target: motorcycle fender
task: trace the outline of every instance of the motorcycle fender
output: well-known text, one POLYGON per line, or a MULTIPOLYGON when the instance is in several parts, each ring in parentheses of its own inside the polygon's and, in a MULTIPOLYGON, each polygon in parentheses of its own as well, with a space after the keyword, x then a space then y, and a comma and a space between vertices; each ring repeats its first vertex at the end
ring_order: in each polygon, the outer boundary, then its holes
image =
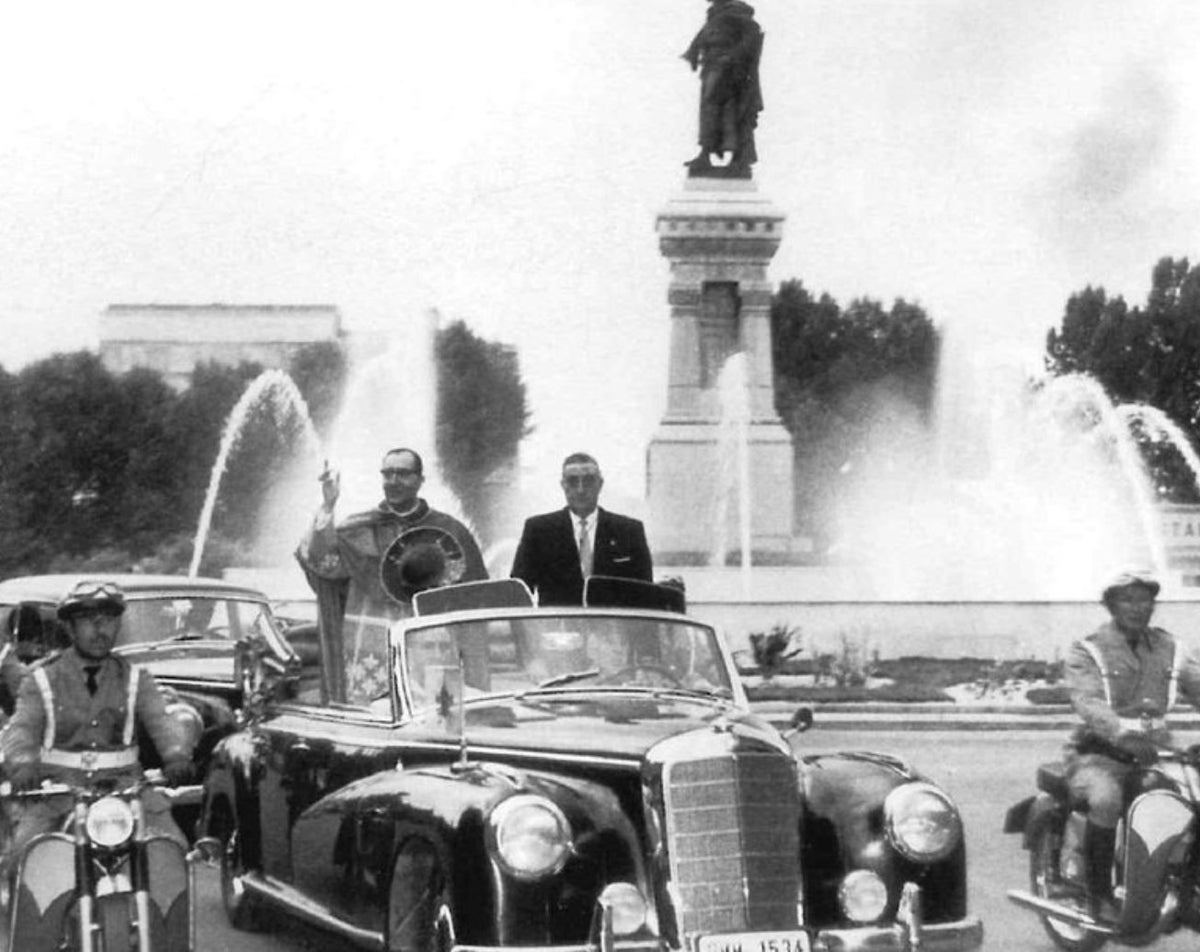
POLYGON ((145 846, 149 872, 149 896, 152 906, 152 918, 156 925, 160 920, 168 938, 167 949, 182 949, 186 947, 189 926, 188 917, 189 913, 188 902, 189 872, 185 851, 179 844, 169 838, 156 836, 147 840, 145 846))
POLYGON ((1048 824, 1062 825, 1063 807, 1057 800, 1043 792, 1022 801, 1010 808, 1006 816, 1004 828, 1004 833, 1023 833, 1022 845, 1026 849, 1030 848, 1037 834, 1048 824))
POLYGON ((1028 816, 1036 797, 1030 796, 1011 807, 1006 813, 1003 828, 1003 832, 1007 834, 1022 833, 1027 829, 1028 816))
POLYGON ((1158 789, 1142 795, 1134 800, 1126 814, 1126 843, 1123 881, 1126 888, 1117 930, 1122 934, 1136 935, 1153 927, 1159 916, 1168 874, 1173 864, 1179 861, 1191 838, 1195 821, 1192 806, 1176 793, 1158 789))
POLYGON ((9 949, 56 948, 63 933, 65 916, 72 903, 75 886, 75 843, 67 834, 55 832, 38 836, 29 843, 19 860, 16 883, 11 899, 9 949))

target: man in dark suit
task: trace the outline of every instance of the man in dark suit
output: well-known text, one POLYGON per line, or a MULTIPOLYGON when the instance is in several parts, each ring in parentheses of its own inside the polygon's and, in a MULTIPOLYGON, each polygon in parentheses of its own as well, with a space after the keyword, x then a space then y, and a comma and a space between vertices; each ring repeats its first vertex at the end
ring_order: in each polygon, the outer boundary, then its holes
POLYGON ((539 605, 581 605, 583 598, 584 577, 591 575, 603 575, 652 581, 652 561, 642 522, 638 520, 600 509, 597 502, 604 482, 597 461, 586 453, 574 453, 564 459, 561 482, 567 506, 563 509, 531 517, 526 521, 510 575, 523 580, 537 595, 539 605))

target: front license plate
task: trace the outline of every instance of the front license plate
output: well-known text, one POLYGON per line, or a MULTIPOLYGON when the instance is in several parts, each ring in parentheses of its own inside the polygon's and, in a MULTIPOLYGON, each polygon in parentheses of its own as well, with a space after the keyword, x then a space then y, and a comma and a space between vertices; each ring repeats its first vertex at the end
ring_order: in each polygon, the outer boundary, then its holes
POLYGON ((810 952, 811 945, 808 933, 798 929, 793 931, 781 932, 759 932, 706 935, 699 938, 696 952, 810 952))

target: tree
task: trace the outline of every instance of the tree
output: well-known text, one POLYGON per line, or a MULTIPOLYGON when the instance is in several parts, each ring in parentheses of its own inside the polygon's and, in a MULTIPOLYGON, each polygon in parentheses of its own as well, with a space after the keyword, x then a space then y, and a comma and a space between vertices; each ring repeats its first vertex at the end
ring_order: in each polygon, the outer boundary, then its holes
POLYGON ((516 353, 507 345, 481 339, 461 321, 455 321, 438 331, 435 346, 437 377, 436 447, 446 484, 459 497, 468 520, 486 525, 492 500, 487 490, 485 481, 501 467, 515 463, 519 442, 531 432, 525 385, 521 379, 516 353))
POLYGON ((335 419, 346 382, 348 367, 345 351, 340 343, 325 341, 304 345, 294 354, 289 363, 288 372, 307 404, 312 422, 318 433, 327 436, 330 427, 335 419))
POLYGON ((6 575, 13 574, 14 566, 19 565, 20 549, 9 544, 9 540, 15 538, 20 525, 19 519, 25 508, 20 504, 15 482, 20 460, 16 452, 15 428, 18 402, 16 378, 0 366, 0 444, 7 449, 0 456, 0 573, 6 575))
POLYGON ((12 432, 7 455, 16 462, 5 473, 5 493, 12 509, 6 527, 6 557, 21 566, 45 568, 59 559, 107 546, 129 551, 150 546, 162 531, 161 522, 174 519, 175 445, 166 423, 173 394, 154 373, 137 372, 118 378, 107 371, 94 354, 79 352, 57 355, 26 367, 16 379, 11 410, 12 432))
POLYGON ((815 300, 797 279, 781 284, 771 307, 776 407, 793 439, 795 458, 796 513, 798 525, 822 547, 830 531, 828 519, 844 473, 872 458, 886 458, 887 450, 878 453, 877 435, 927 421, 932 407, 940 336, 922 308, 897 298, 890 310, 867 298, 856 299, 843 311, 828 294, 815 300))

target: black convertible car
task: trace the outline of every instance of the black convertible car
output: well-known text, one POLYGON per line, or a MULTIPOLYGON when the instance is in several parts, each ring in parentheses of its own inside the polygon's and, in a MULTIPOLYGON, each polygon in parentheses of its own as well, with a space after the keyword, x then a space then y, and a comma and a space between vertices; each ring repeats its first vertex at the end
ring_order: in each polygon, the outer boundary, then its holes
MULTIPOLYGON (((982 924, 968 913, 962 821, 946 794, 893 758, 868 753, 796 754, 785 735, 750 711, 726 646, 713 628, 677 612, 630 607, 533 608, 519 583, 507 580, 446 588, 390 631, 388 674, 374 695, 351 704, 327 701, 345 690, 280 691, 256 720, 218 745, 205 786, 203 826, 223 842, 222 889, 227 916, 239 928, 257 927, 264 906, 307 920, 370 949, 477 952, 505 948, 591 952, 622 950, 713 952, 800 952, 841 949, 971 950, 982 942, 982 924), (456 608, 458 589, 472 608, 456 608)), ((347 643, 345 670, 354 671, 356 644, 347 643)))

